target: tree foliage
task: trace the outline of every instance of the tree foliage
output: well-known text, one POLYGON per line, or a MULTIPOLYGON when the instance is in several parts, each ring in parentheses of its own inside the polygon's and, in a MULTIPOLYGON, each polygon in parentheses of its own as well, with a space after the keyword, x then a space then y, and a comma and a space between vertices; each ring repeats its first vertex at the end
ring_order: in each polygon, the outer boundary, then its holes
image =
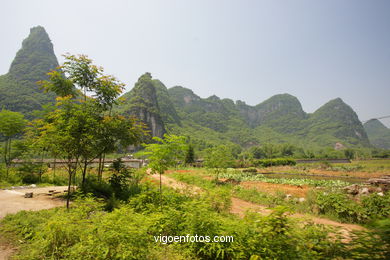
POLYGON ((27 121, 26 121, 21 113, 11 111, 4 109, 0 113, 0 134, 5 138, 3 156, 4 162, 6 166, 7 170, 7 179, 8 177, 8 170, 10 166, 12 161, 11 150, 11 140, 17 135, 22 133, 26 126, 27 121))
POLYGON ((205 161, 205 166, 208 168, 212 169, 215 173, 217 182, 218 180, 218 176, 220 172, 225 170, 228 168, 233 166, 234 162, 234 158, 231 150, 226 146, 222 145, 212 148, 208 149, 206 154, 205 161))
MULTIPOLYGON (((123 88, 123 84, 113 77, 105 75, 103 69, 94 65, 86 55, 65 55, 66 61, 59 69, 60 72, 49 72, 50 80, 41 82, 42 86, 48 91, 53 91, 57 94, 56 109, 47 113, 43 119, 34 120, 32 131, 30 132, 36 146, 44 147, 65 160, 67 164, 69 177, 68 188, 69 193, 72 178, 75 174, 79 164, 83 163, 83 186, 88 163, 105 153, 114 151, 120 145, 126 146, 140 142, 144 133, 142 124, 138 124, 135 120, 116 115, 111 115, 111 109, 123 88)), ((69 195, 67 205, 69 205, 69 195)))

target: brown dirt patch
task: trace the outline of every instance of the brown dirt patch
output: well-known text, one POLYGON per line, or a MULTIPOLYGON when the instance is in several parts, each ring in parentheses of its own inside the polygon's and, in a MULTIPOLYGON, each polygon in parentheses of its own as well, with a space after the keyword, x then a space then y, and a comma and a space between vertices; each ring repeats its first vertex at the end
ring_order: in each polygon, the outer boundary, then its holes
POLYGON ((176 172, 179 173, 186 173, 195 172, 195 170, 168 170, 164 173, 167 174, 176 172))
MULTIPOLYGON (((167 186, 179 191, 192 193, 193 194, 198 194, 202 192, 202 189, 196 186, 189 185, 182 182, 176 181, 175 179, 168 177, 164 175, 161 175, 161 180, 163 185, 167 186)), ((158 174, 151 174, 149 176, 152 181, 156 183, 159 183, 160 179, 160 175, 158 174)))
POLYGON ((33 188, 24 189, 0 190, 0 219, 4 217, 8 214, 12 214, 22 210, 31 210, 35 211, 39 210, 52 208, 54 207, 65 206, 64 201, 61 200, 52 196, 47 195, 50 190, 54 190, 62 193, 67 190, 67 186, 57 186, 53 187, 33 188), (24 194, 28 192, 33 192, 33 198, 24 198, 24 194))
POLYGON ((5 238, 0 237, 0 260, 8 260, 16 250, 5 238))
POLYGON ((258 191, 270 193, 274 194, 278 192, 282 192, 288 194, 290 194, 296 197, 306 197, 307 192, 309 191, 309 187, 307 186, 298 186, 286 184, 279 184, 269 183, 257 181, 245 181, 240 183, 241 186, 247 189, 257 189, 258 191))
POLYGON ((236 214, 242 218, 243 217, 244 217, 246 212, 249 211, 258 213, 262 215, 267 215, 269 214, 273 211, 264 206, 246 201, 238 198, 232 197, 232 202, 231 206, 230 213, 236 214))
MULTIPOLYGON (((52 196, 47 195, 50 190, 54 190, 62 193, 67 190, 67 186, 53 186, 55 187, 32 188, 24 189, 20 189, 0 190, 0 220, 9 214, 13 214, 23 210, 30 210, 35 211, 57 207, 64 206, 65 202, 59 199, 52 196), (33 198, 24 198, 24 194, 28 192, 33 192, 33 198)), ((10 259, 12 255, 16 250, 6 239, 0 237, 0 260, 6 259, 10 259)))
POLYGON ((301 170, 292 168, 294 167, 288 166, 278 166, 276 167, 260 168, 256 170, 260 173, 292 173, 292 175, 295 171, 297 175, 302 174, 313 175, 317 175, 321 176, 322 175, 326 176, 339 177, 345 177, 345 176, 353 178, 353 177, 360 178, 368 178, 379 177, 385 174, 382 172, 375 172, 353 171, 350 172, 346 171, 334 171, 323 169, 313 169, 307 168, 306 170, 300 169, 301 170))
POLYGON ((333 176, 337 177, 338 176, 344 176, 362 178, 368 178, 379 177, 383 175, 383 173, 377 172, 365 172, 355 171, 351 172, 333 171, 317 169, 311 169, 309 172, 312 174, 320 175, 333 176))

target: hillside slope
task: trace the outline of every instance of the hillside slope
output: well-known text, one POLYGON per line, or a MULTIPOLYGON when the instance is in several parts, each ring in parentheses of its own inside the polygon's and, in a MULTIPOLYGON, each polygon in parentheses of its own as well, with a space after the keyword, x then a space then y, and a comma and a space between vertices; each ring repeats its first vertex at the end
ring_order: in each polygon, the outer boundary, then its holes
POLYGON ((29 118, 32 118, 31 111, 41 109, 44 104, 54 101, 54 96, 43 92, 37 85, 37 81, 47 79, 47 73, 58 66, 58 62, 53 50, 53 46, 48 35, 43 27, 38 26, 30 29, 30 35, 22 42, 22 48, 17 52, 16 56, 12 62, 8 73, 0 77, 0 106, 13 111, 21 112, 29 118))
POLYGON ((388 128, 381 122, 377 119, 371 119, 364 124, 364 128, 372 145, 373 145, 378 148, 386 149, 390 149, 390 129, 388 128))

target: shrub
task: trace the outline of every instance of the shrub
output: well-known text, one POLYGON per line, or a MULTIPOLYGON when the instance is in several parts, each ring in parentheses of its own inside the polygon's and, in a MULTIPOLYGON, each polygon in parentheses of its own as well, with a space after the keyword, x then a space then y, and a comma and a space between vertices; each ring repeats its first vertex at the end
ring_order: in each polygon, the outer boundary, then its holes
POLYGON ((288 158, 277 158, 273 159, 267 159, 255 160, 254 162, 255 166, 262 167, 281 166, 287 166, 287 165, 291 166, 296 165, 296 161, 292 159, 288 158))
POLYGON ((23 183, 29 184, 36 183, 40 182, 41 180, 42 175, 47 171, 47 166, 42 163, 25 163, 18 167, 18 171, 21 177, 23 183))
POLYGON ((257 169, 253 167, 251 167, 249 168, 243 169, 242 172, 255 173, 257 173, 257 169))

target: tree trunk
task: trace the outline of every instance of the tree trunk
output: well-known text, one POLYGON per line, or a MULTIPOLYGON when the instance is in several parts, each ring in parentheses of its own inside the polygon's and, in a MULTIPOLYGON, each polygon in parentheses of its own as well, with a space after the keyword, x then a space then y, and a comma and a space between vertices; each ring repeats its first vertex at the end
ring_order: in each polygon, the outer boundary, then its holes
POLYGON ((87 159, 84 159, 84 163, 82 175, 82 187, 84 190, 85 184, 86 174, 88 162, 87 163, 87 159))
POLYGON ((102 165, 100 171, 101 169, 100 176, 100 181, 102 181, 102 177, 104 169, 105 159, 105 153, 103 153, 102 161, 102 165))
POLYGON ((159 185, 160 193, 160 210, 162 213, 162 174, 163 173, 159 172, 160 181, 159 185))
POLYGON ((53 184, 55 182, 55 178, 56 166, 56 157, 54 157, 53 173, 53 184))
POLYGON ((68 174, 69 175, 68 182, 68 191, 66 205, 67 209, 69 209, 70 193, 71 188, 72 176, 72 172, 71 165, 67 166, 69 167, 68 174))
POLYGON ((98 180, 100 183, 100 174, 101 168, 102 158, 102 154, 99 155, 98 171, 98 180))
POLYGON ((41 178, 43 174, 43 165, 44 155, 44 151, 41 156, 41 165, 39 173, 39 182, 41 183, 42 182, 42 178, 41 178))
POLYGON ((7 158, 8 144, 8 139, 7 139, 4 144, 4 154, 3 158, 4 156, 4 162, 6 166, 7 164, 7 158))
POLYGON ((6 151, 7 155, 8 153, 8 158, 6 160, 6 177, 8 180, 9 173, 9 169, 11 162, 11 139, 10 137, 7 141, 8 145, 8 147, 6 151))

